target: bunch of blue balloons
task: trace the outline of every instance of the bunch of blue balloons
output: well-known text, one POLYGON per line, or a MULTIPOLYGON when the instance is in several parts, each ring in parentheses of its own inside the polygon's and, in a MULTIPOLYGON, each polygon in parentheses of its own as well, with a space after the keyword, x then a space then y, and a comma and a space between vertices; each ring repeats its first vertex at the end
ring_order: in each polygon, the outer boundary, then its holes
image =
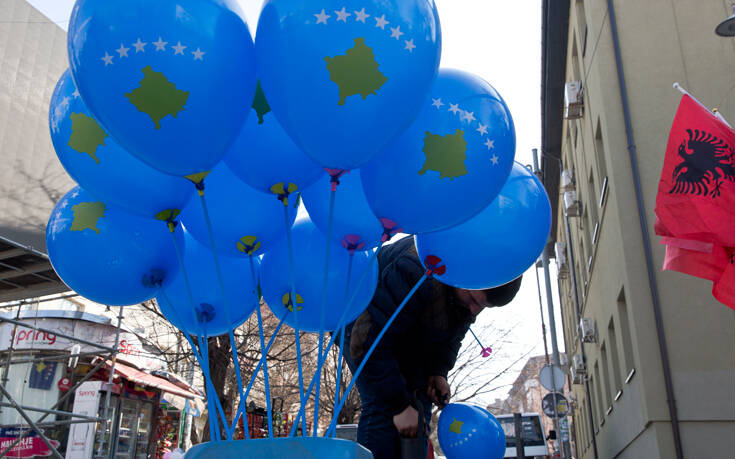
POLYGON ((265 0, 254 42, 244 16, 234 0, 76 0, 67 36, 70 67, 60 78, 48 109, 51 134, 59 160, 78 186, 61 199, 52 212, 47 229, 47 247, 54 268, 69 287, 93 301, 113 305, 133 304, 156 298, 165 317, 188 334, 204 337, 226 333, 246 321, 259 303, 261 293, 273 313, 297 329, 313 332, 335 331, 360 315, 369 303, 379 280, 374 254, 397 233, 415 234, 419 254, 439 256, 447 270, 436 279, 460 288, 484 289, 510 282, 532 264, 545 245, 551 222, 549 199, 537 178, 514 160, 516 140, 513 119, 501 95, 483 79, 460 70, 440 69, 441 31, 434 0, 347 0, 341 1, 265 0))

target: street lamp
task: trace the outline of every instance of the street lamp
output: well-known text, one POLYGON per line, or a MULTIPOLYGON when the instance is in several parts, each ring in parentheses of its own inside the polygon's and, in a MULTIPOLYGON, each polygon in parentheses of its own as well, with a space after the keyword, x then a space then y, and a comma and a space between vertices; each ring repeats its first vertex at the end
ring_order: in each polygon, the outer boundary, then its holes
POLYGON ((722 22, 716 27, 715 31, 717 35, 725 37, 731 37, 735 36, 735 4, 733 4, 733 14, 729 18, 722 22))

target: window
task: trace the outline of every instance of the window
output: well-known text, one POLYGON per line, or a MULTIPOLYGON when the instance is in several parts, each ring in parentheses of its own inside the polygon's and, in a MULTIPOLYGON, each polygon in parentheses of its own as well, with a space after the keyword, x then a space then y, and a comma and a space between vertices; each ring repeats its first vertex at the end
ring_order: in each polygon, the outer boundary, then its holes
POLYGON ((618 400, 622 394, 622 386, 623 384, 621 374, 620 362, 616 332, 613 319, 611 318, 608 327, 608 332, 609 348, 611 353, 610 360, 613 376, 613 383, 612 385, 616 393, 613 400, 618 400))
POLYGON ((612 409, 612 400, 614 397, 613 388, 613 384, 610 378, 610 373, 608 363, 607 350, 606 343, 602 343, 601 348, 601 357, 602 373, 604 381, 604 391, 605 395, 604 399, 606 404, 606 414, 609 414, 612 409))
POLYGON ((589 210, 589 218, 588 225, 592 232, 591 240, 591 244, 595 244, 598 238, 599 226, 598 214, 597 209, 598 205, 596 195, 596 190, 594 174, 593 170, 590 168, 588 176, 588 194, 589 192, 588 200, 589 204, 585 207, 589 210))
POLYGON ((599 117, 597 120, 595 132, 595 140, 596 160, 598 168, 599 179, 602 187, 600 193, 600 199, 599 204, 601 208, 604 203, 604 198, 607 191, 603 189, 607 186, 607 172, 606 157, 603 139, 602 129, 599 117))
POLYGON ((584 56, 586 54, 587 30, 588 29, 587 24, 584 4, 584 0, 576 0, 576 15, 577 25, 578 29, 582 35, 583 45, 582 55, 584 56))
POLYGON ((590 394, 590 398, 589 403, 592 410, 592 418, 593 424, 590 426, 591 428, 590 434, 593 435, 597 432, 598 428, 598 405, 594 397, 594 393, 596 386, 596 380, 591 374, 589 377, 590 394))
POLYGON ((631 338, 630 325, 624 289, 621 289, 618 299, 618 313, 620 321, 621 338, 623 346, 624 356, 624 367, 627 375, 625 383, 629 382, 635 372, 633 350, 631 338))
POLYGON ((595 361, 594 368, 595 378, 598 383, 596 386, 595 395, 596 393, 596 402, 598 407, 598 411, 600 426, 605 423, 605 417, 604 419, 606 409, 603 401, 602 392, 602 388, 603 382, 600 377, 599 362, 595 361))

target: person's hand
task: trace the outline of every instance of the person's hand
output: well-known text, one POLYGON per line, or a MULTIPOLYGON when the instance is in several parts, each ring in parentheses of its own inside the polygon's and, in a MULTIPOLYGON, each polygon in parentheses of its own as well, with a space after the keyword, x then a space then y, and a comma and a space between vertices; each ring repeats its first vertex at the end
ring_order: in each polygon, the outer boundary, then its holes
POLYGON ((419 418, 418 417, 418 411, 410 405, 400 413, 394 416, 393 417, 393 422, 399 433, 402 437, 413 438, 417 436, 419 418))
POLYGON ((447 380, 441 376, 430 376, 428 379, 428 383, 427 394, 432 402, 437 405, 441 410, 449 401, 451 395, 451 391, 447 380))

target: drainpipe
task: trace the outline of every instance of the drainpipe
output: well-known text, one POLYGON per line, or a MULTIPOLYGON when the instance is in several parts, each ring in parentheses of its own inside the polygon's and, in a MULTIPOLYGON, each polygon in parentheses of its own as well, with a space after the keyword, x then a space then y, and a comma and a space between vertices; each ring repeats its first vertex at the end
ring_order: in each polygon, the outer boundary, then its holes
POLYGON ((653 257, 643 197, 639 170, 628 101, 627 89, 622 60, 615 12, 613 0, 607 0, 618 79, 620 88, 626 134, 635 190, 639 218, 643 239, 644 249, 649 285, 651 293, 658 342, 663 371, 668 407, 670 416, 676 454, 676 459, 683 459, 682 445, 676 404, 674 394, 670 364, 663 321, 659 294, 653 266, 653 257))

